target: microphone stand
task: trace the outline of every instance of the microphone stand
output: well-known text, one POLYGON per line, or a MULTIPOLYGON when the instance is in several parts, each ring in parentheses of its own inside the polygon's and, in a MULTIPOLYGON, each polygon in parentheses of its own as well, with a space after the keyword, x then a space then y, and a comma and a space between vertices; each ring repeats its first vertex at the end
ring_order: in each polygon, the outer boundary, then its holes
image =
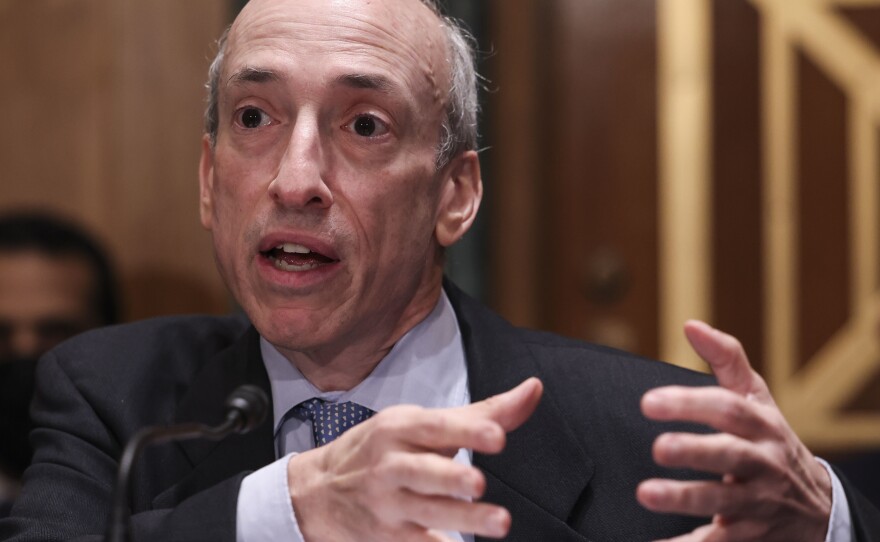
POLYGON ((129 492, 130 471, 144 448, 151 444, 200 438, 219 441, 233 433, 245 433, 260 424, 265 417, 267 401, 265 394, 259 389, 253 386, 242 386, 233 392, 227 402, 228 411, 226 420, 218 426, 209 426, 197 423, 182 424, 166 427, 147 427, 140 430, 129 440, 121 456, 112 498, 111 514, 104 542, 131 542, 131 512, 126 502, 129 492), (255 408, 245 401, 255 399, 259 405, 255 408), (242 392, 257 396, 241 398, 242 392))

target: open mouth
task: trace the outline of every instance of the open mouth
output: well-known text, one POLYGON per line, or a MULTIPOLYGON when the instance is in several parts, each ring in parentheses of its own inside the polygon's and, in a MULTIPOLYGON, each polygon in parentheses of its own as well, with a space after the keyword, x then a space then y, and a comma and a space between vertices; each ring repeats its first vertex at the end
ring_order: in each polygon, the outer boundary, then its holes
POLYGON ((313 269, 323 265, 334 263, 339 261, 319 253, 311 251, 308 247, 293 243, 283 243, 260 253, 265 257, 273 264, 275 268, 285 271, 305 271, 313 269))

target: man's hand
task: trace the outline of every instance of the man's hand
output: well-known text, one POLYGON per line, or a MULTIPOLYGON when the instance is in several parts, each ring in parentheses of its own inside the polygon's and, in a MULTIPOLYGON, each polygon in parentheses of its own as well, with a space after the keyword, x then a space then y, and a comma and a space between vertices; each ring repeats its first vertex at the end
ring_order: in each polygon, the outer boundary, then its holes
POLYGON ((775 404, 765 382, 751 367, 741 345, 736 339, 701 322, 686 323, 685 334, 696 351, 711 367, 721 386, 709 388, 666 387, 648 391, 641 401, 644 415, 657 420, 681 420, 709 425, 721 432, 709 435, 665 433, 654 442, 653 455, 658 464, 670 467, 684 467, 721 475, 723 481, 700 481, 646 480, 637 489, 637 498, 642 505, 652 511, 714 517, 711 523, 674 540, 678 542, 706 541, 719 542, 752 540, 822 542, 825 538, 831 510, 831 482, 827 472, 794 433, 775 404))
POLYGON ((459 464, 452 459, 461 447, 484 453, 499 453, 505 446, 507 433, 519 427, 533 413, 544 389, 539 379, 530 378, 512 390, 477 403, 455 409, 424 409, 413 405, 388 408, 355 427, 330 444, 293 457, 287 466, 291 498, 301 530, 307 542, 380 541, 448 541, 439 531, 458 531, 498 538, 507 535, 511 520, 508 510, 492 504, 477 502, 485 490, 485 477, 476 467, 459 464))

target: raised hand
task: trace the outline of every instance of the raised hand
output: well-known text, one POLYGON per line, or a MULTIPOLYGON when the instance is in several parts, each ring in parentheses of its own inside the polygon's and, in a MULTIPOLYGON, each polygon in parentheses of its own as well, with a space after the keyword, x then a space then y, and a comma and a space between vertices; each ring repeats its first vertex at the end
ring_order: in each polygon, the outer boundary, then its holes
POLYGON ((498 538, 507 535, 511 520, 508 510, 492 504, 477 502, 485 490, 485 478, 478 469, 455 462, 452 458, 461 447, 484 453, 498 453, 505 447, 507 433, 520 426, 533 413, 544 389, 539 379, 531 378, 510 391, 464 407, 449 409, 425 409, 413 406, 402 406, 386 409, 350 430, 330 444, 292 457, 288 467, 288 478, 292 502, 301 531, 308 542, 367 541, 436 542, 449 540, 440 531, 458 531, 498 538))
POLYGON ((686 324, 685 333, 693 348, 711 367, 719 383, 717 388, 662 387, 649 391, 642 399, 642 412, 655 420, 680 420, 709 425, 721 433, 706 435, 667 432, 654 441, 653 456, 658 464, 670 467, 683 467, 721 475, 722 481, 679 481, 655 479, 644 481, 637 490, 637 498, 642 505, 653 511, 712 517, 712 522, 688 534, 672 539, 676 542, 774 541, 822 542, 825 538, 831 510, 831 482, 828 473, 793 432, 772 398, 765 382, 751 367, 741 345, 736 339, 701 322, 691 321, 686 324))

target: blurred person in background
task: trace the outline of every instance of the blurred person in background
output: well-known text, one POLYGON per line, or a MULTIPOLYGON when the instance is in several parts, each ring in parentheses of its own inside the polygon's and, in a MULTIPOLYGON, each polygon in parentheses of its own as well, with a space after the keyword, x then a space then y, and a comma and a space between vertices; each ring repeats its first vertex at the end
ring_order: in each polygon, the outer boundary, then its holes
POLYGON ((31 426, 28 409, 34 388, 34 371, 37 360, 41 355, 62 341, 87 329, 114 323, 118 320, 118 304, 115 280, 107 255, 93 238, 77 225, 49 213, 34 211, 19 211, 0 215, 0 413, 0 517, 7 515, 18 489, 21 476, 30 461, 32 451, 27 439, 31 426))

